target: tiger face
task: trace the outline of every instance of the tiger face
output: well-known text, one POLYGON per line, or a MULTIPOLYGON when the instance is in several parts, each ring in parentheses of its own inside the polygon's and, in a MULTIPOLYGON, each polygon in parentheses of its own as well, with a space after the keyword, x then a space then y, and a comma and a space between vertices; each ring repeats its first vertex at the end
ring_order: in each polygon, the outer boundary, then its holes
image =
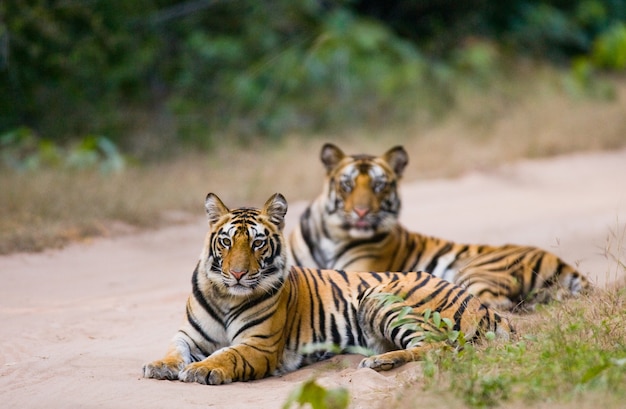
POLYGON ((216 195, 209 193, 205 202, 210 228, 202 255, 205 273, 210 281, 223 293, 235 297, 248 297, 270 292, 281 286, 284 281, 285 249, 280 243, 279 236, 284 224, 284 219, 287 209, 287 202, 281 194, 274 194, 261 210, 246 208, 237 209, 231 212, 216 195))
POLYGON ((396 146, 380 156, 362 155, 346 155, 335 145, 328 143, 323 146, 321 153, 321 159, 327 171, 325 190, 327 195, 326 208, 328 215, 327 221, 344 232, 349 238, 362 239, 370 238, 380 233, 386 233, 396 225, 400 207, 400 201, 397 190, 398 182, 408 162, 408 155, 402 146, 396 146))

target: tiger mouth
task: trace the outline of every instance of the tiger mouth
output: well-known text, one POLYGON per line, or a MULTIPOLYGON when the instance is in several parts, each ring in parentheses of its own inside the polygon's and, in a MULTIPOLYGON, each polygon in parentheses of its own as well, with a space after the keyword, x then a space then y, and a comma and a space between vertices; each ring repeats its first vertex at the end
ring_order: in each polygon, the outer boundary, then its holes
POLYGON ((377 223, 373 221, 361 220, 356 220, 344 219, 340 227, 346 230, 354 229, 359 230, 368 230, 375 229, 377 223))
POLYGON ((236 295, 247 295, 251 294, 254 290, 253 286, 244 285, 240 283, 234 283, 236 284, 227 285, 228 290, 231 294, 236 295))
POLYGON ((352 223, 351 227, 354 228, 361 230, 366 230, 373 229, 374 227, 373 223, 363 220, 359 220, 357 221, 352 223))

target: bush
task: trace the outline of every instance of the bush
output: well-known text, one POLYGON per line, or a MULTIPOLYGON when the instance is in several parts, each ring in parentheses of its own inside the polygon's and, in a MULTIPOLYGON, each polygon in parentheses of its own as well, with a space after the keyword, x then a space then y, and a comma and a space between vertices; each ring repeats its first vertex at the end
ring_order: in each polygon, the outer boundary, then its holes
POLYGON ((443 113, 453 105, 456 77, 485 86, 497 72, 503 49, 566 62, 581 55, 589 56, 597 67, 623 70, 626 5, 621 0, 584 0, 574 3, 560 0, 493 2, 478 0, 463 2, 396 0, 382 2, 371 0, 279 0, 266 4, 255 1, 96 0, 87 3, 7 0, 0 3, 0 110, 0 135, 25 126, 48 140, 62 142, 91 135, 103 135, 124 148, 133 147, 136 134, 153 132, 162 139, 166 132, 154 123, 170 125, 171 142, 211 147, 212 141, 229 134, 244 141, 259 135, 278 137, 290 131, 302 132, 352 126, 381 127, 414 115, 415 109, 443 113), (485 39, 468 47, 476 39, 485 39))
POLYGON ((610 27, 604 32, 598 36, 594 42, 590 58, 595 66, 615 70, 626 70, 626 24, 622 22, 617 22, 610 27))
POLYGON ((125 168, 126 160, 112 141, 105 137, 99 136, 88 136, 80 140, 75 141, 69 148, 63 148, 58 144, 50 140, 37 138, 31 129, 22 127, 0 135, 0 166, 20 172, 25 172, 39 170, 43 168, 58 168, 72 170, 97 169, 104 174, 119 172, 125 168))

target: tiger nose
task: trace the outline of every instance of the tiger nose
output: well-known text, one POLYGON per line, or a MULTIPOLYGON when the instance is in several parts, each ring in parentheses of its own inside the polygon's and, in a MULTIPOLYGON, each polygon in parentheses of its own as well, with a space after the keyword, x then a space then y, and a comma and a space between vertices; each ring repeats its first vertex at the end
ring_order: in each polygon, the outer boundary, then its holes
POLYGON ((358 216, 358 217, 362 219, 363 218, 369 213, 370 209, 366 207, 354 207, 354 211, 358 216))
POLYGON ((238 282, 247 272, 248 271, 235 271, 231 270, 230 273, 238 282))

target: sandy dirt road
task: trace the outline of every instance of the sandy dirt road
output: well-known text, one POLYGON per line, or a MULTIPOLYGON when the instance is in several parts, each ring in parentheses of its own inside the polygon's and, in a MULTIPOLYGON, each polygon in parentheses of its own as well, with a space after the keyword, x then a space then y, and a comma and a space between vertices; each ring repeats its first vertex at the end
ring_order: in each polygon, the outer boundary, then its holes
MULTIPOLYGON (((383 375, 367 369, 355 369, 360 356, 339 357, 286 375, 253 382, 213 386, 141 379, 141 364, 161 357, 182 318, 191 275, 207 228, 201 214, 196 223, 133 235, 96 240, 72 245, 63 250, 0 257, 0 406, 8 408, 248 408, 269 409, 280 408, 291 390, 300 382, 316 375, 323 385, 339 385, 350 389, 353 408, 380 408, 385 396, 396 393, 402 383, 419 376, 421 366, 416 362, 383 375)), ((402 191, 404 202, 402 222, 414 230, 464 242, 533 244, 551 250, 589 275, 592 281, 602 286, 618 279, 625 273, 611 257, 619 255, 626 261, 626 150, 614 152, 586 154, 523 162, 486 172, 474 172, 456 179, 427 181, 403 185, 402 191)), ((295 222, 305 203, 291 203, 288 215, 288 230, 295 222)))

